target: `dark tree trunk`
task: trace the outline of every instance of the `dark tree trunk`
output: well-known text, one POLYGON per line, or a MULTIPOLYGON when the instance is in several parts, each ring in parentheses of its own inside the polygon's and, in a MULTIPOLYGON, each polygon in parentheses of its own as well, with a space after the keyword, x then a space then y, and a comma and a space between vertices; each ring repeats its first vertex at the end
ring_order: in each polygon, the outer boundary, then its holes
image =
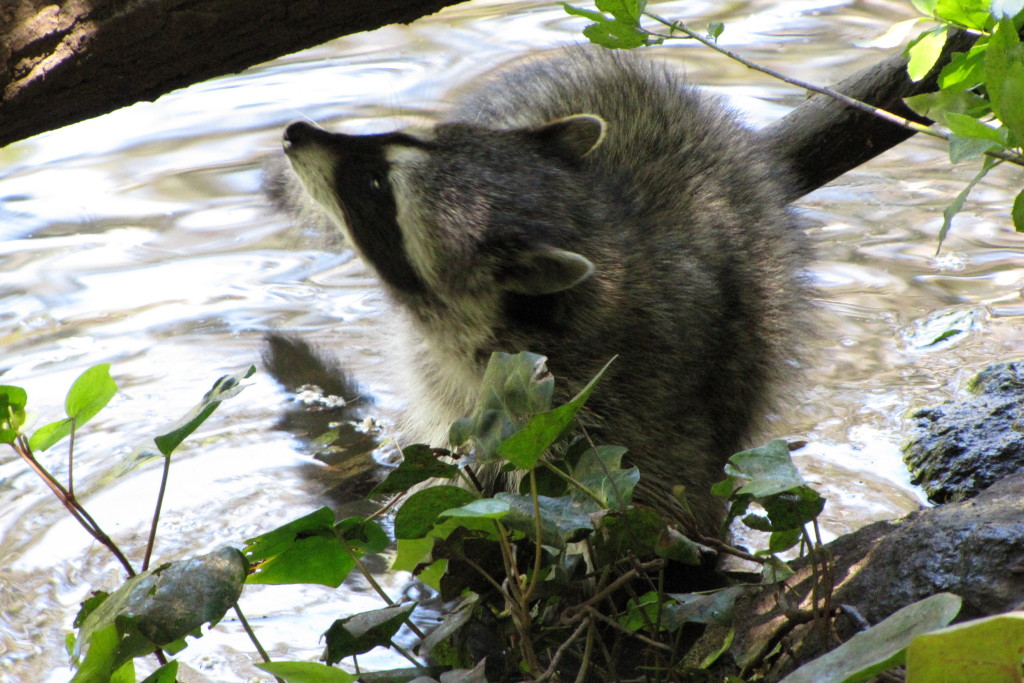
POLYGON ((0 148, 17 140, 115 110, 139 101, 152 100, 175 89, 223 75, 348 34, 373 29, 387 24, 406 23, 463 0, 13 0, 0 0, 0 148))

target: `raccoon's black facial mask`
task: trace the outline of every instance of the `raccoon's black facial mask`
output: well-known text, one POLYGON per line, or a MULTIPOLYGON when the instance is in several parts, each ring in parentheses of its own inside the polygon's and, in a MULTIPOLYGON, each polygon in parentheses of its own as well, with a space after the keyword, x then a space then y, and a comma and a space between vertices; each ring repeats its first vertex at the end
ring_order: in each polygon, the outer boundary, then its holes
POLYGON ((413 147, 425 147, 429 144, 402 133, 359 136, 332 133, 305 122, 294 122, 288 126, 284 134, 285 152, 308 192, 336 218, 342 218, 351 239, 364 258, 371 263, 385 282, 406 294, 424 294, 427 288, 409 262, 404 249, 403 236, 396 219, 396 205, 388 179, 388 163, 385 157, 386 146, 398 144, 413 147))

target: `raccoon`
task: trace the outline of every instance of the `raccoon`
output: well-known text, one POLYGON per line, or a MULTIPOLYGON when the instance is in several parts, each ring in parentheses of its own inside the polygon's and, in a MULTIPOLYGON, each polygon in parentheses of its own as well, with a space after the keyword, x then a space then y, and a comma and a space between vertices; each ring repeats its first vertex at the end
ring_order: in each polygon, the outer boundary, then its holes
POLYGON ((363 136, 329 132, 307 122, 290 123, 284 134, 285 153, 303 187, 343 231, 357 252, 374 269, 400 320, 400 354, 410 412, 403 431, 408 439, 443 445, 452 421, 472 411, 490 353, 527 350, 546 355, 563 400, 574 394, 613 356, 617 357, 588 403, 587 430, 598 441, 628 446, 627 460, 642 471, 634 500, 652 506, 689 531, 717 536, 725 508, 708 493, 730 455, 747 445, 760 416, 769 410, 778 385, 797 363, 796 350, 806 324, 808 289, 802 273, 809 256, 806 240, 786 205, 786 174, 758 137, 716 100, 690 86, 675 68, 635 53, 578 47, 534 56, 497 70, 468 89, 442 121, 431 127, 363 136))

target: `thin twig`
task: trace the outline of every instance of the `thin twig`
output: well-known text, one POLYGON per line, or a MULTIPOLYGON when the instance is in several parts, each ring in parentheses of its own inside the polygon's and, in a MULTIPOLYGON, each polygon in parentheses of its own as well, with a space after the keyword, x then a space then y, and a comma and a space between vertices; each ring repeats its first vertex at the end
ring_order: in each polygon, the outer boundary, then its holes
MULTIPOLYGON (((240 608, 237 602, 232 606, 243 628, 259 654, 262 658, 264 662, 272 662, 271 658, 259 641, 240 608)), ((281 678, 274 676, 275 680, 279 683, 285 683, 281 678)))
MULTIPOLYGON (((753 62, 732 51, 722 47, 712 40, 690 29, 681 21, 670 21, 651 12, 643 12, 647 16, 673 30, 678 31, 712 49, 750 68, 797 87, 833 98, 851 107, 883 119, 903 128, 950 142, 951 135, 909 120, 893 113, 850 97, 834 89, 793 78, 773 69, 753 62)), ((987 155, 1018 165, 1024 166, 1024 157, 1001 150, 988 150, 987 155)), ((650 35, 660 38, 672 38, 674 37, 647 31, 650 35)))

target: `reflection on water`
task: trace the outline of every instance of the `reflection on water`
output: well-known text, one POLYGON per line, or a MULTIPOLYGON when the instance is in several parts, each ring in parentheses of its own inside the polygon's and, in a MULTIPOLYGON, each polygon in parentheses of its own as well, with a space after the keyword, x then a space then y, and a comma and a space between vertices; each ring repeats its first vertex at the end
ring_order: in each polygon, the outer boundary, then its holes
MULTIPOLYGON (((269 214, 257 191, 260 159, 276 149, 283 124, 301 115, 355 132, 384 131, 438 112, 450 87, 510 56, 575 40, 580 24, 549 2, 488 2, 459 6, 416 24, 357 35, 0 150, 0 382, 25 386, 41 424, 57 418, 67 386, 86 366, 109 361, 122 392, 78 440, 76 479, 91 512, 136 561, 140 555, 159 473, 153 464, 117 480, 109 476, 115 465, 193 405, 216 377, 258 361, 261 334, 272 328, 295 330, 332 346, 378 402, 374 409, 387 426, 396 406, 379 353, 382 300, 359 260, 269 214)), ((831 498, 825 526, 834 534, 915 508, 920 501, 898 461, 906 410, 950 397, 965 378, 988 362, 1021 356, 1024 344, 1015 330, 1024 312, 1024 243, 1009 227, 1008 208, 1022 174, 1000 168, 980 184, 939 257, 934 254, 942 207, 975 172, 970 168, 950 168, 934 144, 914 139, 799 202, 820 254, 813 273, 823 299, 823 330, 805 390, 773 420, 776 433, 811 441, 797 456, 807 476, 831 498), (958 330, 940 344, 934 331, 958 330)), ((285 395, 262 373, 176 455, 157 553, 165 561, 236 543, 330 501, 331 479, 307 476, 316 463, 277 425, 285 395)), ((62 638, 89 586, 111 589, 122 581, 116 564, 67 517, 38 480, 7 449, 0 452, 0 681, 63 681, 69 678, 62 638)), ((659 14, 725 20, 723 41, 776 68, 828 83, 878 59, 881 52, 851 48, 907 14, 902 2, 790 2, 658 3, 659 14)), ((339 590, 300 588, 248 589, 242 604, 274 657, 316 660, 319 634, 336 618, 379 604, 359 578, 339 590)), ((692 79, 729 98, 757 126, 773 120, 801 101, 803 95, 686 43, 666 50, 684 63, 692 79)), ((184 680, 256 680, 250 646, 230 619, 182 653, 191 670, 184 680)), ((42 457, 58 476, 66 475, 59 446, 42 457)), ((389 662, 384 655, 360 657, 368 668, 389 662)))

